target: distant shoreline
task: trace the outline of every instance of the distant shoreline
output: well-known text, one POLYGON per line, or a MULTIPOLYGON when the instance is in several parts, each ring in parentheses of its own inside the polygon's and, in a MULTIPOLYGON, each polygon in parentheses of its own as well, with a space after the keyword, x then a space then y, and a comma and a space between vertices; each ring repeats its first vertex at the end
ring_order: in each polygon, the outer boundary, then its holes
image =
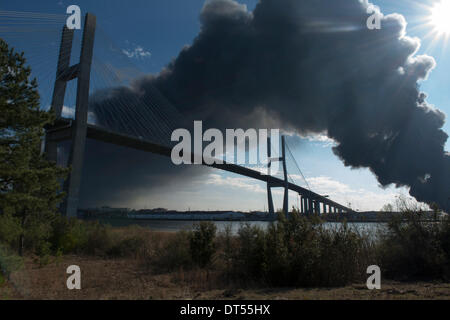
MULTIPOLYGON (((139 222, 162 221, 170 221, 175 222, 179 221, 188 222, 206 221, 217 222, 239 222, 243 223, 248 222, 276 222, 276 219, 239 219, 217 219, 205 218, 201 219, 185 218, 184 219, 178 218, 168 218, 170 217, 162 218, 149 217, 143 218, 114 217, 108 216, 102 216, 100 217, 84 217, 84 219, 89 220, 97 220, 114 221, 139 222)), ((340 220, 332 219, 324 219, 325 222, 330 223, 371 223, 375 224, 380 223, 388 223, 390 220, 365 220, 361 219, 359 220, 355 219, 355 220, 344 219, 340 220)), ((424 220, 421 222, 431 222, 435 220, 424 220)))
MULTIPOLYGON (((79 217, 86 219, 123 219, 129 221, 201 221, 246 222, 272 222, 277 221, 277 214, 270 214, 267 212, 257 211, 251 212, 229 211, 179 211, 162 209, 140 210, 132 210, 125 208, 116 208, 102 207, 104 208, 86 209, 79 210, 79 217)), ((401 214, 397 212, 384 212, 370 211, 368 212, 359 212, 335 214, 331 213, 323 214, 319 215, 324 221, 329 222, 341 223, 345 222, 352 223, 387 223, 395 216, 401 214)), ((432 212, 424 212, 421 221, 438 221, 440 217, 435 217, 432 212)))

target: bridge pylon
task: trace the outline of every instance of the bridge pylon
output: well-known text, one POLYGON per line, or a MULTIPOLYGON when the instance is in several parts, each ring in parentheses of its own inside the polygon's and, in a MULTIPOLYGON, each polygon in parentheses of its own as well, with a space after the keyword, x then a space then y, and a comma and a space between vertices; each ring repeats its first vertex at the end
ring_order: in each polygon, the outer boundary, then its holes
POLYGON ((70 61, 74 30, 70 30, 65 26, 63 28, 55 82, 51 108, 54 112, 56 116, 55 124, 50 128, 46 128, 45 149, 48 159, 57 163, 57 146, 59 141, 67 140, 71 140, 71 147, 68 164, 71 168, 70 174, 64 185, 64 190, 67 196, 61 206, 62 213, 69 217, 76 217, 78 209, 78 202, 87 133, 87 127, 89 96, 90 78, 94 44, 96 25, 96 18, 94 14, 86 13, 81 47, 80 60, 78 64, 70 66, 70 61), (62 118, 62 113, 67 83, 77 78, 77 86, 75 119, 73 123, 62 118), (69 127, 69 137, 63 134, 66 132, 69 127))
POLYGON ((282 153, 281 157, 275 158, 271 157, 271 139, 272 138, 268 137, 267 142, 268 169, 268 178, 267 185, 268 203, 269 213, 272 214, 274 213, 274 208, 272 195, 271 188, 275 186, 270 184, 269 179, 271 175, 271 166, 272 162, 277 161, 282 162, 284 179, 283 182, 284 193, 283 198, 283 211, 287 218, 289 213, 288 201, 289 183, 288 178, 286 162, 285 145, 285 136, 281 136, 281 145, 282 153))
MULTIPOLYGON (((272 194, 271 189, 271 185, 269 180, 268 178, 267 185, 268 205, 269 214, 274 214, 274 208, 272 194)), ((271 173, 271 161, 272 163, 271 156, 271 137, 268 137, 267 140, 267 148, 268 168, 268 177, 270 177, 271 173)))

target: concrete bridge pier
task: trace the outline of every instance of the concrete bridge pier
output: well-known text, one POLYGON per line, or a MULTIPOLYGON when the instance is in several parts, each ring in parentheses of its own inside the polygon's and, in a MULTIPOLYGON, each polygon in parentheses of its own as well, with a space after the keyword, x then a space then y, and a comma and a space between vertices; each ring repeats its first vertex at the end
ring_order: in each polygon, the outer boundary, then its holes
POLYGON ((301 212, 302 214, 306 214, 305 199, 305 198, 303 195, 301 198, 301 212))
POLYGON ((282 148, 282 158, 281 158, 283 166, 284 180, 284 191, 283 206, 283 210, 284 214, 285 214, 287 218, 289 214, 288 196, 289 190, 288 185, 289 183, 287 173, 286 157, 285 148, 285 136, 281 136, 282 148))
MULTIPOLYGON (((87 126, 90 78, 96 26, 96 17, 90 13, 86 13, 85 19, 79 63, 70 67, 70 54, 72 49, 73 31, 64 26, 61 43, 52 103, 52 109, 56 114, 57 120, 60 119, 64 101, 67 82, 77 78, 77 85, 75 119, 74 124, 70 126, 70 135, 69 139, 72 141, 68 164, 72 169, 69 176, 64 185, 64 189, 67 195, 61 207, 62 213, 69 217, 77 217, 79 191, 81 183, 81 179, 84 157, 85 146, 87 134, 87 126)), ((46 146, 47 156, 51 161, 55 161, 57 156, 57 143, 53 137, 61 128, 51 128, 47 130, 46 139, 46 146)))

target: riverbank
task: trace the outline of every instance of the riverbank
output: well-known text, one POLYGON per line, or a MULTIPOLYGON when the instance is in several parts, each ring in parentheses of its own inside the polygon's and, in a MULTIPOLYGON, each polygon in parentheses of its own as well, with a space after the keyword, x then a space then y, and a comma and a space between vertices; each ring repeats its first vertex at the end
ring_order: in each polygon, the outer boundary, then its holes
POLYGON ((114 228, 95 223, 61 217, 53 222, 48 242, 42 246, 26 247, 24 258, 18 257, 13 245, 0 247, 0 265, 5 281, 0 278, 0 297, 7 299, 224 299, 442 299, 449 299, 450 280, 448 241, 450 234, 450 221, 446 219, 438 223, 425 223, 415 220, 417 215, 410 215, 408 222, 394 220, 373 237, 373 233, 360 232, 346 224, 338 224, 332 228, 317 218, 308 219, 294 213, 289 220, 280 215, 278 222, 263 229, 256 225, 242 224, 235 235, 230 228, 218 231, 215 222, 198 223, 192 231, 160 232, 137 226, 114 228), (366 290, 367 269, 371 265, 379 265, 381 272, 382 291, 366 290), (67 268, 70 264, 81 267, 81 290, 70 291, 66 288, 67 268))
POLYGON ((54 258, 52 262, 44 266, 40 266, 30 256, 26 259, 22 269, 11 274, 11 280, 0 286, 0 299, 98 299, 102 300, 121 299, 191 299, 195 300, 210 299, 216 300, 233 299, 245 300, 262 299, 317 300, 328 299, 375 300, 386 299, 390 300, 419 299, 450 299, 450 284, 439 282, 412 282, 406 283, 390 281, 382 281, 381 290, 368 290, 364 283, 356 283, 338 288, 300 288, 278 287, 273 288, 261 287, 240 288, 232 285, 227 285, 219 281, 214 273, 208 274, 202 270, 180 271, 159 274, 155 274, 144 269, 138 260, 130 258, 108 259, 93 257, 71 255, 58 258, 54 258), (66 268, 73 264, 81 266, 81 290, 68 290, 66 286, 67 275, 66 268))

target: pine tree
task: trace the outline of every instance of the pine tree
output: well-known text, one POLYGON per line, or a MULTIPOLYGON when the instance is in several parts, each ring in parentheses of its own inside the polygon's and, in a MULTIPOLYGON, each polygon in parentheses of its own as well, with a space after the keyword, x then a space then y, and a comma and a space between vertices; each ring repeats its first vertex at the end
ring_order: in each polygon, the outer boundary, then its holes
POLYGON ((23 53, 19 54, 8 48, 7 43, 0 38, 0 218, 10 226, 9 234, 4 232, 3 238, 13 237, 21 255, 24 247, 24 241, 38 241, 45 238, 46 228, 57 211, 57 207, 64 195, 61 191, 61 181, 67 174, 67 170, 47 161, 41 151, 41 141, 44 134, 44 126, 51 123, 54 119, 53 113, 40 110, 39 96, 36 79, 30 80, 31 69, 26 66, 26 60, 23 53))

